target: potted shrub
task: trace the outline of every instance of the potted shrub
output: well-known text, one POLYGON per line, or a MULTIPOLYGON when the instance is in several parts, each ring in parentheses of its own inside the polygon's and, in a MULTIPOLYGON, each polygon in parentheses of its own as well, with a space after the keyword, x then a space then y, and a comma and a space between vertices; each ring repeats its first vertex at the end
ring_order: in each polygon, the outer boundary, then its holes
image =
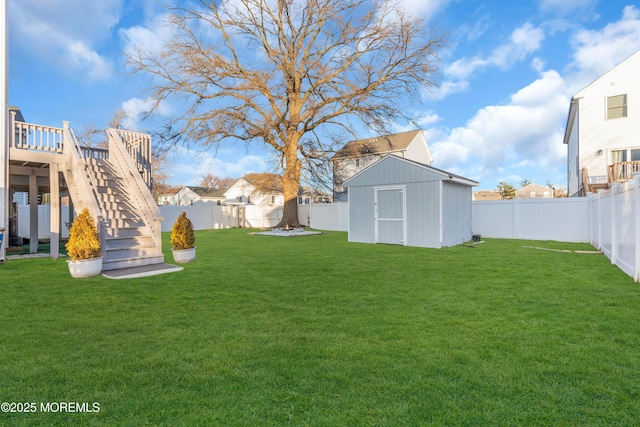
POLYGON ((186 213, 183 211, 173 225, 171 235, 172 250, 174 261, 178 263, 187 263, 193 261, 196 255, 195 238, 192 222, 187 218, 186 213))
POLYGON ((81 278, 93 276, 100 274, 102 270, 102 263, 100 239, 95 223, 87 208, 84 208, 80 214, 75 218, 69 231, 69 239, 65 246, 68 254, 71 259, 67 261, 70 273, 75 278, 81 278))

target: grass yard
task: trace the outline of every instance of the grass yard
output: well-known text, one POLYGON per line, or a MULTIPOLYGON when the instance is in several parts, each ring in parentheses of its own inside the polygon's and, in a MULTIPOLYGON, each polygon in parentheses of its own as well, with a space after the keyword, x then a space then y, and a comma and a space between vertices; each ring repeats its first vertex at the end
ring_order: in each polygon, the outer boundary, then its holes
MULTIPOLYGON (((567 426, 638 425, 640 418, 640 287, 602 256, 534 250, 522 246, 591 250, 590 245, 489 239, 476 249, 463 246, 438 250, 348 243, 346 233, 290 238, 254 236, 243 229, 197 231, 198 259, 179 273, 132 280, 70 279, 65 260, 15 260, 0 266, 0 402, 36 403, 38 413, 0 413, 0 425, 281 426, 563 425, 567 426), (98 402, 98 413, 41 413, 41 402, 98 402)), ((165 234, 165 252, 170 261, 169 238, 165 234)))

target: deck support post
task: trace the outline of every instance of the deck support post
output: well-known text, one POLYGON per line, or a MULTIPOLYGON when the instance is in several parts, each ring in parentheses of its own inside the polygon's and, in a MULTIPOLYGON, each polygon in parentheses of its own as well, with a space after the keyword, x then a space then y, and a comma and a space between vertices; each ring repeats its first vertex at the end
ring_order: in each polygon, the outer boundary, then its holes
POLYGON ((60 198, 59 177, 58 164, 52 163, 50 166, 50 198, 51 196, 50 205, 50 258, 56 260, 59 256, 59 250, 61 215, 60 198))
POLYGON ((38 245, 38 194, 37 175, 32 172, 29 176, 29 196, 30 218, 30 225, 29 234, 30 238, 29 243, 29 252, 33 254, 37 253, 38 245))

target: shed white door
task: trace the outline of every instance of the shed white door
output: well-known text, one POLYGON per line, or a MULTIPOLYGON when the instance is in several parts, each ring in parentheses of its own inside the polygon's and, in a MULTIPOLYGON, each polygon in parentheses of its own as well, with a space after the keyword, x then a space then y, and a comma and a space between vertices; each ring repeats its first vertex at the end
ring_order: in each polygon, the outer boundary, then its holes
POLYGON ((393 187, 376 187, 374 196, 375 214, 375 239, 376 243, 405 245, 407 240, 405 186, 395 186, 393 187))

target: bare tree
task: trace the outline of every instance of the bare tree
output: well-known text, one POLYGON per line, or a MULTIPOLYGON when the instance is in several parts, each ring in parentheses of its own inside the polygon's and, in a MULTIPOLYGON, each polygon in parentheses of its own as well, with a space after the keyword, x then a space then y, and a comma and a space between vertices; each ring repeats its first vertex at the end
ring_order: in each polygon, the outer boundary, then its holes
POLYGON ((229 188, 235 183, 236 179, 230 178, 221 178, 211 173, 206 173, 208 174, 203 175, 200 181, 199 185, 203 187, 208 188, 222 189, 229 188))
POLYGON ((321 167, 336 146, 336 138, 324 138, 335 126, 352 133, 352 118, 382 132, 393 120, 403 116, 400 96, 419 98, 422 90, 432 88, 437 62, 437 53, 444 43, 443 36, 427 30, 424 22, 408 15, 396 0, 200 0, 197 7, 175 7, 168 21, 174 36, 159 53, 139 50, 127 55, 133 72, 149 73, 157 84, 149 89, 157 110, 163 101, 179 99, 185 109, 167 124, 165 140, 197 143, 216 147, 224 141, 262 142, 275 150, 282 173, 282 182, 285 204, 281 225, 298 226, 297 197, 302 171, 321 167))

